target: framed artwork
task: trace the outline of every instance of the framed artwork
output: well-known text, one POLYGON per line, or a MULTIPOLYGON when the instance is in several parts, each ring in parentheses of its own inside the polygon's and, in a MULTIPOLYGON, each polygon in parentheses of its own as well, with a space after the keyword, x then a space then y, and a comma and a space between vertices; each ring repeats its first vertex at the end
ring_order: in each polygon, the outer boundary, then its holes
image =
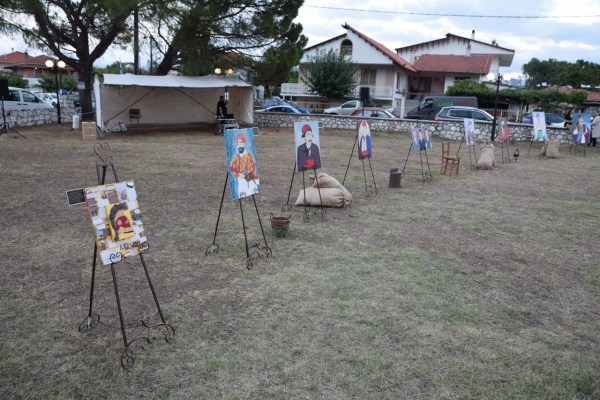
POLYGON ((224 137, 228 170, 230 191, 232 201, 256 194, 260 192, 259 172, 256 155, 256 149, 254 139, 253 128, 247 128, 245 129, 238 129, 224 130, 224 137))
POLYGON ((294 122, 294 131, 296 151, 296 157, 297 171, 315 170, 321 168, 319 131, 318 122, 314 121, 310 122, 294 122))
POLYGON ((533 124, 533 140, 546 140, 547 138, 545 115, 545 112, 532 112, 533 124))
POLYGON ((474 120, 465 118, 464 121, 465 132, 466 144, 469 146, 475 146, 476 144, 476 136, 474 128, 474 120))
POLYGON ((134 182, 130 181, 92 187, 84 189, 86 202, 95 234, 95 239, 99 257, 102 265, 107 265, 121 261, 125 257, 129 257, 146 252, 149 248, 142 224, 140 211, 138 205, 134 182))
POLYGON ((367 121, 363 120, 357 124, 358 146, 358 156, 360 160, 365 159, 371 158, 372 152, 372 144, 370 131, 370 127, 367 121))
POLYGON ((499 142, 510 141, 508 124, 505 117, 501 117, 497 118, 497 137, 499 141, 499 142))
POLYGON ((410 128, 411 137, 412 141, 412 145, 413 151, 420 151, 420 133, 419 128, 410 128))
POLYGON ((578 113, 574 113, 573 116, 572 131, 571 138, 571 142, 577 144, 586 144, 590 143, 591 121, 592 121, 591 114, 578 113))
POLYGON ((431 136, 430 131, 426 128, 418 128, 421 130, 421 134, 423 138, 423 145, 425 146, 421 146, 421 150, 427 149, 431 149, 432 147, 431 136))

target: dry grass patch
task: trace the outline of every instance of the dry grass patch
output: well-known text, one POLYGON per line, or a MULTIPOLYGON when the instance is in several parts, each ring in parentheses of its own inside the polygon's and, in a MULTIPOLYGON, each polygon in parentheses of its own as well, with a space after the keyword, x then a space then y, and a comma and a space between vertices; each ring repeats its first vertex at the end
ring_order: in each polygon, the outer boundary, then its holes
MULTIPOLYGON (((491 171, 473 171, 463 166, 458 177, 439 175, 440 141, 428 155, 435 181, 421 184, 419 155, 411 154, 401 189, 387 189, 390 168, 402 168, 411 142, 407 134, 373 132, 373 167, 380 194, 366 198, 361 163, 353 158, 346 180, 355 200, 349 208, 328 210, 327 219, 302 223, 301 214, 295 211, 288 238, 271 237, 268 228, 269 213, 279 214, 287 196, 294 160, 292 129, 263 129, 256 139, 262 191, 256 198, 274 257, 259 262, 252 271, 246 270, 239 207, 226 197, 217 240, 223 250, 207 258, 203 253, 211 242, 225 177, 223 137, 195 129, 157 129, 108 135, 121 180, 134 180, 151 249, 146 258, 164 313, 178 330, 175 344, 156 343, 149 351, 138 350, 135 368, 127 373, 118 364, 122 343, 119 330, 102 326, 82 336, 76 328, 87 312, 93 243, 89 220, 84 207, 67 207, 64 191, 95 184, 93 143, 80 141, 80 135, 52 126, 22 129, 27 140, 0 135, 0 259, 0 321, 4 329, 0 349, 0 398, 250 398, 254 399, 439 398, 600 398, 597 303, 600 292, 597 207, 600 152, 590 148, 586 157, 573 157, 564 144, 557 161, 522 156, 518 164, 502 165, 491 171)), ((145 314, 157 315, 140 263, 128 260, 116 267, 127 325, 145 314)), ((354 132, 325 130, 321 133, 323 171, 342 181, 354 139, 354 132)), ((110 270, 101 266, 97 272, 94 308, 108 325, 119 325, 110 270)), ((244 202, 250 242, 262 237, 251 201, 244 202)), ((290 200, 295 201, 302 183, 297 174, 290 200)), ((529 144, 517 144, 523 156, 529 144)))

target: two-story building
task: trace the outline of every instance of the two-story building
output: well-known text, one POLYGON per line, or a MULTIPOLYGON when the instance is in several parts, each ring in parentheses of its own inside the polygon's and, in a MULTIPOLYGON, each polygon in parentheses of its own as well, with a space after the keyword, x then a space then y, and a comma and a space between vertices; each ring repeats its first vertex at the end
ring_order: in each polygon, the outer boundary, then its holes
POLYGON ((342 27, 346 29, 346 33, 305 49, 303 57, 300 62, 299 73, 299 83, 282 83, 281 93, 283 97, 295 96, 300 100, 316 97, 309 94, 301 78, 306 78, 308 58, 316 55, 317 50, 324 50, 335 49, 344 54, 359 65, 360 83, 354 94, 358 98, 359 87, 370 87, 370 97, 375 99, 377 103, 387 107, 394 107, 401 116, 404 112, 404 106, 407 96, 408 75, 418 73, 407 61, 380 43, 370 38, 345 23, 342 27))
POLYGON ((470 38, 460 36, 449 33, 443 38, 403 47, 395 49, 398 55, 409 60, 411 64, 419 73, 409 75, 411 97, 426 95, 441 95, 458 80, 468 79, 479 83, 487 81, 486 76, 491 71, 497 76, 501 67, 509 67, 512 63, 515 51, 507 48, 501 47, 494 41, 490 44, 475 39, 475 31, 473 30, 470 38))
MULTIPOLYGON (((394 107, 397 115, 404 115, 406 107, 412 108, 421 97, 428 95, 441 95, 458 80, 468 79, 479 83, 487 81, 486 75, 490 72, 498 74, 500 67, 509 67, 512 63, 515 51, 498 45, 495 41, 487 43, 475 39, 475 30, 469 38, 448 33, 445 38, 438 39, 413 45, 397 48, 395 53, 345 23, 346 33, 305 49, 304 55, 300 62, 300 78, 298 84, 282 83, 281 94, 284 98, 293 96, 301 100, 316 98, 308 93, 301 77, 306 77, 306 68, 309 57, 314 56, 319 49, 335 49, 346 55, 359 64, 360 87, 366 86, 370 87, 370 95, 379 103, 385 106, 394 107)), ((358 98, 358 87, 354 96, 358 98)))
MULTIPOLYGON (((45 64, 47 60, 51 60, 57 66, 58 60, 51 56, 44 55, 34 56, 30 55, 26 52, 13 51, 11 53, 0 55, 0 71, 5 74, 16 75, 20 75, 25 79, 30 80, 30 85, 37 83, 37 79, 42 75, 53 75, 53 69, 49 68, 45 64)), ((67 75, 76 78, 78 73, 71 67, 67 65, 65 68, 59 69, 59 75, 67 75)))

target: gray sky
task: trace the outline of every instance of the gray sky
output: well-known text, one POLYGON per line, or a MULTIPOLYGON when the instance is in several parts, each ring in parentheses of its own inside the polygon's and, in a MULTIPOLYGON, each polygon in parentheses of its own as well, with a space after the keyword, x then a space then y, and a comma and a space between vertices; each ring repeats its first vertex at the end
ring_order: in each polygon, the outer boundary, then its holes
MULTIPOLYGON (((305 0, 296 21, 302 24, 311 46, 346 32, 341 26, 346 23, 392 50, 399 47, 445 37, 449 33, 470 37, 471 30, 476 30, 476 39, 487 42, 496 40, 500 46, 516 50, 512 66, 503 71, 520 72, 522 65, 535 57, 541 60, 552 58, 572 62, 582 59, 600 64, 600 17, 574 18, 578 16, 600 15, 600 0, 547 0, 543 1, 517 0, 492 1, 488 0, 393 0, 389 1, 349 0, 305 0), (499 16, 558 16, 567 18, 545 19, 472 18, 451 16, 434 16, 395 14, 394 12, 499 16), (320 8, 313 7, 326 7, 378 11, 374 12, 320 8)), ((96 64, 102 67, 117 60, 133 62, 133 54, 129 51, 110 49, 96 64)), ((2 39, 0 46, 0 53, 27 49, 23 43, 2 39)), ((147 56, 142 55, 141 65, 148 65, 147 56)), ((35 49, 32 54, 41 54, 35 49)))
POLYGON ((515 50, 515 56, 511 67, 502 70, 521 73, 521 67, 534 57, 544 61, 550 58, 572 62, 582 59, 600 64, 600 17, 575 18, 570 16, 600 15, 600 0, 548 0, 544 1, 520 0, 489 1, 455 0, 394 0, 390 1, 326 0, 306 0, 296 21, 302 24, 310 46, 346 32, 341 26, 345 23, 391 49, 444 37, 448 33, 470 37, 472 29, 476 30, 476 39, 485 42, 497 41, 500 46, 515 50), (427 16, 396 14, 392 12, 406 12, 440 14, 502 16, 560 16, 569 18, 545 19, 472 18, 450 16, 427 16), (336 9, 314 8, 309 6, 379 11, 377 12, 351 11, 336 9))

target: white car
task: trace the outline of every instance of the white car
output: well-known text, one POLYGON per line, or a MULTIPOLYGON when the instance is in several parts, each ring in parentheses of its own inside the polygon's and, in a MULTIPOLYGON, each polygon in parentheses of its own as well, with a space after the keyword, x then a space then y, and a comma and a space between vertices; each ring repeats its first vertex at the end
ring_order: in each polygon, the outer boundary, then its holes
POLYGON ((324 110, 324 114, 345 115, 349 116, 356 110, 362 107, 361 101, 356 100, 352 100, 345 103, 338 107, 330 108, 324 110))
POLYGON ((9 95, 7 99, 4 99, 4 104, 5 110, 21 110, 44 109, 50 109, 54 108, 52 105, 45 102, 40 98, 35 95, 29 91, 21 88, 9 87, 9 95))
POLYGON ((269 107, 268 108, 260 110, 256 110, 256 112, 270 112, 287 113, 302 114, 302 112, 293 107, 289 105, 279 105, 275 106, 269 107))
POLYGON ((51 105, 54 107, 56 107, 57 101, 57 95, 52 93, 40 93, 36 95, 46 103, 51 105))

